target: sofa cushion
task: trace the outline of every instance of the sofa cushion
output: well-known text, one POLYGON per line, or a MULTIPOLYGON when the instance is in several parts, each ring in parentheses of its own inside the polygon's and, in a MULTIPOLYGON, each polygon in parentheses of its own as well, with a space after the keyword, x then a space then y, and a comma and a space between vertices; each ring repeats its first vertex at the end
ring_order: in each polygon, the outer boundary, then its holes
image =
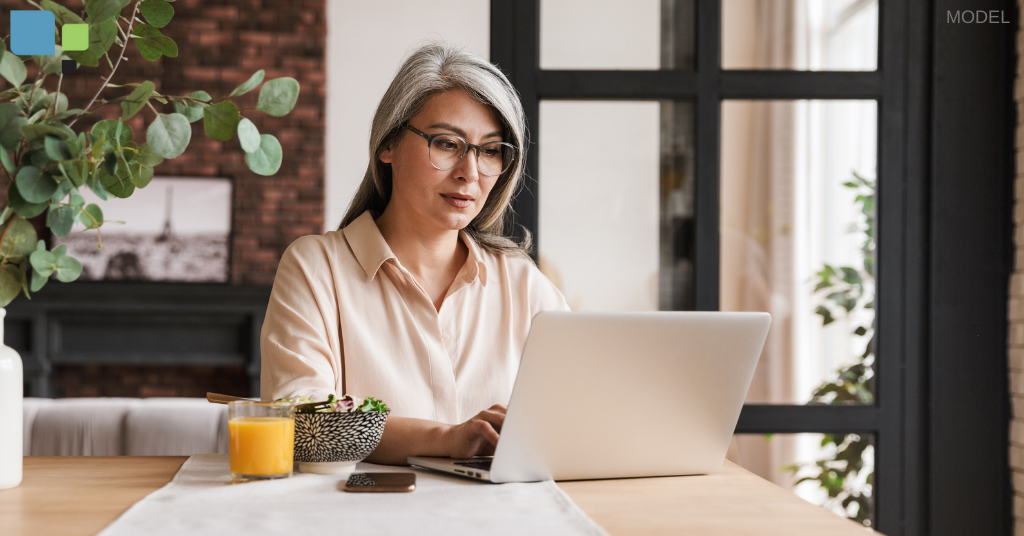
POLYGON ((207 453, 227 453, 227 406, 210 403, 203 399, 160 398, 156 399, 147 399, 130 407, 125 419, 125 454, 132 456, 157 455, 187 455, 207 453))
POLYGON ((27 455, 124 455, 124 420, 130 407, 138 399, 122 398, 72 398, 55 400, 51 403, 38 409, 32 425, 31 448, 27 455))
POLYGON ((186 455, 202 453, 228 452, 227 406, 211 404, 204 399, 168 398, 137 399, 133 398, 88 398, 42 399, 26 398, 24 405, 25 430, 24 453, 28 455, 186 455))

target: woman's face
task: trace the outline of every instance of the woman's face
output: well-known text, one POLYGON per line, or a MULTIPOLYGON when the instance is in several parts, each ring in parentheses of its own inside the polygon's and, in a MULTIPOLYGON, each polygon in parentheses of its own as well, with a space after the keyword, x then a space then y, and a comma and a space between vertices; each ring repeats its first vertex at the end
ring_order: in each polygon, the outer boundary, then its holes
MULTIPOLYGON (((470 149, 459 164, 448 170, 438 170, 430 163, 427 140, 406 128, 396 147, 381 152, 380 161, 391 164, 392 174, 392 191, 389 207, 411 216, 418 225, 427 225, 446 230, 459 230, 464 228, 480 213, 498 177, 482 175, 477 168, 476 150, 470 149)), ((411 126, 429 135, 441 133, 456 134, 472 144, 479 145, 493 141, 502 141, 500 123, 492 110, 461 90, 453 90, 432 96, 420 112, 408 121, 411 126)))

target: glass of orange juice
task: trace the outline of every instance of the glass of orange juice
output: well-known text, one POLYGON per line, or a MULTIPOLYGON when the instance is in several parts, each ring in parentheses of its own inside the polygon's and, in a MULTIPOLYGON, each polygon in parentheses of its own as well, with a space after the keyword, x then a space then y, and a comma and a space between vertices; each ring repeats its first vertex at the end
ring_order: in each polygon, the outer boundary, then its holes
POLYGON ((294 451, 294 404, 289 402, 233 401, 228 403, 230 471, 233 479, 237 481, 285 478, 292 475, 294 451))

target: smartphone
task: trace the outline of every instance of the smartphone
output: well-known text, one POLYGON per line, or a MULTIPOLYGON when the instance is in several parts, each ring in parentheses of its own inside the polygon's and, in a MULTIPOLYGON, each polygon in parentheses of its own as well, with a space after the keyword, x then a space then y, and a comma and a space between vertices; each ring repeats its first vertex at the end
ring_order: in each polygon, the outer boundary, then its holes
POLYGON ((411 472, 376 472, 372 473, 353 473, 341 487, 343 491, 352 492, 412 492, 415 488, 415 480, 416 474, 411 472))

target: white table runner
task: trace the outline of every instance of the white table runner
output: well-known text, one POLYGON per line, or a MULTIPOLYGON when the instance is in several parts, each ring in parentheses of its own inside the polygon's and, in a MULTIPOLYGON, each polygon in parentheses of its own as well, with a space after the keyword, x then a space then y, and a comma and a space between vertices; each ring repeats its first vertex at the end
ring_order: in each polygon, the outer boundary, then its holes
POLYGON ((227 454, 203 454, 190 457, 170 483, 139 501, 101 532, 100 536, 241 535, 247 536, 291 534, 324 536, 334 534, 363 535, 518 535, 607 536, 606 532, 581 511, 554 482, 490 484, 422 469, 358 463, 357 472, 414 471, 417 475, 416 491, 408 493, 354 493, 341 491, 338 484, 348 477, 296 473, 292 478, 230 485, 229 464, 227 454))

